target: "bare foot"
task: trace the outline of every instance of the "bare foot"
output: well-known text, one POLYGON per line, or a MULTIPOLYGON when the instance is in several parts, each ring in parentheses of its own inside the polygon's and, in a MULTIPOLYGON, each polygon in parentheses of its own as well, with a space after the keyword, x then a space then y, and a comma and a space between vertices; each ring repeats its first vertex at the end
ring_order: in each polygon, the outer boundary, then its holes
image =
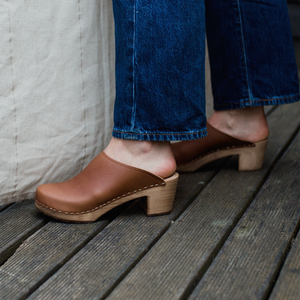
POLYGON ((118 139, 113 137, 106 149, 104 151, 108 156, 115 160, 131 166, 139 168, 145 170, 161 177, 166 178, 174 174, 176 167, 176 163, 172 152, 171 147, 169 142, 158 142, 142 141, 128 140, 118 139))
POLYGON ((269 131, 267 122, 263 107, 251 107, 245 108, 231 110, 221 111, 215 111, 212 116, 208 119, 208 123, 212 126, 220 131, 238 139, 251 142, 257 142, 265 139, 269 136, 269 131))
MULTIPOLYGON (((255 143, 264 140, 268 137, 269 133, 268 126, 264 112, 263 107, 255 107, 251 108, 246 108, 222 111, 215 111, 212 116, 208 119, 208 123, 213 127, 222 132, 230 136, 240 140, 255 143)), ((197 158, 201 155, 212 150, 220 141, 215 140, 209 135, 200 140, 185 141, 178 143, 172 144, 172 148, 177 164, 182 165, 187 163, 197 158)))

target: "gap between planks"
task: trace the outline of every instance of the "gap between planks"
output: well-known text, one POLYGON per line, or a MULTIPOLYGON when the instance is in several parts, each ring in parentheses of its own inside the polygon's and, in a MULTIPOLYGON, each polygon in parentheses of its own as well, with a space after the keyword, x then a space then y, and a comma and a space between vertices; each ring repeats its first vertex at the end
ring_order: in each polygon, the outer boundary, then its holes
POLYGON ((283 299, 288 300, 298 300, 300 293, 300 235, 298 229, 298 233, 295 240, 292 240, 292 246, 289 252, 277 279, 275 285, 270 294, 270 300, 279 300, 283 299))

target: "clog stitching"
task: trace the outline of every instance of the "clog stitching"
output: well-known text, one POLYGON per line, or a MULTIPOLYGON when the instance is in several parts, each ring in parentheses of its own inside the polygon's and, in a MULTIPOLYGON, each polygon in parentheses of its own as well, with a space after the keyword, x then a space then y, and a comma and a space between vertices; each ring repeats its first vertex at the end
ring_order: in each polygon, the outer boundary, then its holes
MULTIPOLYGON (((141 191, 143 189, 138 189, 140 190, 134 190, 133 192, 129 192, 122 195, 124 196, 119 196, 100 205, 92 209, 86 211, 76 212, 70 212, 58 210, 52 208, 47 206, 35 199, 36 202, 43 207, 50 210, 63 214, 84 214, 97 210, 106 205, 116 201, 117 200, 121 198, 127 197, 129 195, 136 193, 137 191, 141 191)), ((145 189, 151 188, 156 187, 160 184, 155 184, 155 186, 151 185, 149 186, 151 187, 144 187, 144 189, 145 189)), ((165 185, 165 183, 164 181, 161 185, 161 186, 165 185)))

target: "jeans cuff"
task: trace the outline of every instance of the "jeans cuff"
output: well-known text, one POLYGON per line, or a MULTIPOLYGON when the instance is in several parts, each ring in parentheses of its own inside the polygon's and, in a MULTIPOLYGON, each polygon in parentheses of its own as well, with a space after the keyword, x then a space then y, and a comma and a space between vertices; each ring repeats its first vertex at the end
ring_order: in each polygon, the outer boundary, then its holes
POLYGON ((192 140, 204 138, 207 134, 206 128, 201 131, 193 132, 184 132, 180 133, 176 132, 172 133, 173 132, 167 133, 134 133, 126 132, 115 129, 113 131, 112 136, 116 138, 129 140, 150 141, 179 141, 192 140))
POLYGON ((254 107, 272 105, 276 105, 287 104, 296 102, 300 100, 300 94, 296 94, 298 95, 294 95, 285 97, 276 97, 268 99, 247 100, 242 100, 238 102, 230 103, 218 104, 214 104, 214 109, 219 111, 222 110, 238 109, 239 108, 254 107))

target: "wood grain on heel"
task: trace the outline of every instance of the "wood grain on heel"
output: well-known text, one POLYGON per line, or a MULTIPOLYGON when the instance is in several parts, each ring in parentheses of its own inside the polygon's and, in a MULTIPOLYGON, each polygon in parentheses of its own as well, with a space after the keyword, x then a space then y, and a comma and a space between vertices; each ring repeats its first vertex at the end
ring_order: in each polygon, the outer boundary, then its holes
POLYGON ((148 191, 148 196, 141 199, 141 204, 145 211, 148 217, 149 216, 167 214, 172 211, 176 190, 179 176, 177 172, 175 174, 165 180, 166 185, 153 189, 148 191))
POLYGON ((267 139, 262 141, 255 143, 255 147, 247 148, 242 149, 241 153, 239 155, 239 171, 251 171, 258 170, 262 168, 265 154, 267 145, 267 139))

